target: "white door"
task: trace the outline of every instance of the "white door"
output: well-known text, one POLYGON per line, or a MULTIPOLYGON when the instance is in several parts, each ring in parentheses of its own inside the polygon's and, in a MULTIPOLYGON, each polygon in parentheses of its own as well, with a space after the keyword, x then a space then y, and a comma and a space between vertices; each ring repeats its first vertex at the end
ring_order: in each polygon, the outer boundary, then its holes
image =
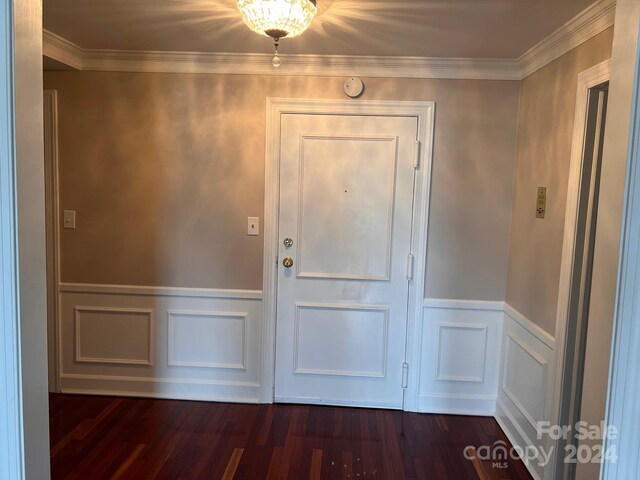
POLYGON ((402 379, 405 356, 408 292, 408 277, 415 169, 414 160, 418 125, 415 117, 312 115, 289 114, 282 116, 277 315, 275 401, 284 402, 403 408, 402 379), (292 259, 293 265, 286 268, 284 259, 292 259))

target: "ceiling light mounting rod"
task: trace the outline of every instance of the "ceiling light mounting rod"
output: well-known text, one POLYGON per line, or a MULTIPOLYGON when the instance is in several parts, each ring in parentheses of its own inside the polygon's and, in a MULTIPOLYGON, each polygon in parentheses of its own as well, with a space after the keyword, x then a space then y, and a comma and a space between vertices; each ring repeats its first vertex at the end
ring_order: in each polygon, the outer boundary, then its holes
POLYGON ((281 39, 295 37, 307 30, 317 13, 316 0, 238 0, 237 5, 244 22, 253 32, 270 37, 274 40, 275 54, 272 63, 275 68, 280 67, 281 61, 278 55, 278 49, 281 39))
POLYGON ((276 37, 274 39, 275 54, 272 60, 272 64, 274 68, 278 68, 281 64, 281 60, 278 55, 278 51, 279 43, 280 38, 276 37))
POLYGON ((274 58, 272 60, 272 64, 274 68, 278 68, 281 64, 281 60, 278 55, 278 48, 280 44, 280 39, 285 37, 289 34, 287 31, 280 29, 270 29, 265 31, 266 34, 274 40, 275 54, 274 58))

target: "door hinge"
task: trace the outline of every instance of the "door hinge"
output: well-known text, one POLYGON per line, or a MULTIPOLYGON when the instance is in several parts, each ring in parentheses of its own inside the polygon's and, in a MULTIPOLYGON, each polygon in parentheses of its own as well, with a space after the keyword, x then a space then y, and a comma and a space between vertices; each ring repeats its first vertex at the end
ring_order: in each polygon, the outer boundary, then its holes
POLYGON ((414 271, 414 258, 413 254, 409 254, 407 260, 407 277, 408 281, 413 279, 414 271))
POLYGON ((408 387, 408 378, 409 364, 405 361, 402 366, 402 388, 405 389, 408 387))
POLYGON ((414 168, 417 169, 420 167, 421 147, 421 142, 417 139, 415 146, 414 168))

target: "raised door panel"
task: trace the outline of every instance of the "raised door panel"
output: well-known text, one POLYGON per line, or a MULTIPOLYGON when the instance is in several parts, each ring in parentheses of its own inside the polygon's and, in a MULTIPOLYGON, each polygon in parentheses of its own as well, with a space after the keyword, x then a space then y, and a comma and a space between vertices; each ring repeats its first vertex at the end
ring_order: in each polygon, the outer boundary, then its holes
POLYGON ((302 140, 300 173, 298 227, 298 277, 307 277, 365 280, 388 280, 390 276, 394 189, 395 184, 397 141, 396 137, 350 137, 304 136, 302 140))

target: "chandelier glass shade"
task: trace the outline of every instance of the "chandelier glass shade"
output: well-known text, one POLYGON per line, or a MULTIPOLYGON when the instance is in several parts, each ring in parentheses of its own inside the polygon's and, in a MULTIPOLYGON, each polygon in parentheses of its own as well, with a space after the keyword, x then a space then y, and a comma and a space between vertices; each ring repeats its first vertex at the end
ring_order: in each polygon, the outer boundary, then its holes
POLYGON ((237 5, 245 24, 253 31, 259 34, 271 37, 277 40, 285 37, 290 38, 298 36, 307 30, 317 13, 316 0, 238 0, 237 5))

